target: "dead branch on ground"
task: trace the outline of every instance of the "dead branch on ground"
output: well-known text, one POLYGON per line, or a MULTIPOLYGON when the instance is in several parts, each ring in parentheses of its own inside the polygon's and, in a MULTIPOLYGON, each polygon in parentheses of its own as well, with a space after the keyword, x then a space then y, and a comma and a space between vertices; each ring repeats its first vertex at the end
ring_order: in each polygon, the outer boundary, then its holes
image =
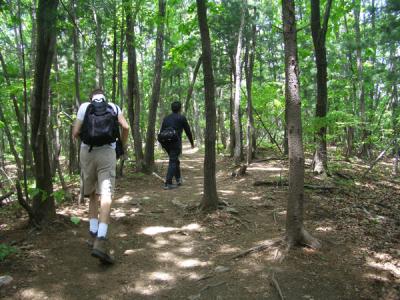
MULTIPOLYGON (((288 186, 289 184, 290 183, 286 180, 281 180, 283 181, 255 181, 252 186, 288 186)), ((333 186, 321 186, 308 184, 304 184, 304 188, 314 190, 318 190, 331 191, 333 190, 337 188, 333 186)))

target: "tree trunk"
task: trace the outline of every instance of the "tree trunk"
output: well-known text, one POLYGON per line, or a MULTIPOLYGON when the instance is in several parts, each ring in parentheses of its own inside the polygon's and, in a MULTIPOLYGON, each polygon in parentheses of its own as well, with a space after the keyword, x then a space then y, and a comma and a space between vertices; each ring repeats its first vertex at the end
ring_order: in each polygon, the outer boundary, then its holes
MULTIPOLYGON (((123 63, 123 56, 124 46, 123 48, 124 42, 124 22, 121 22, 120 35, 119 55, 118 68, 118 92, 120 99, 120 106, 122 110, 124 106, 124 98, 123 79, 123 67, 122 69, 123 63)), ((122 13, 123 15, 124 11, 124 9, 122 13)))
POLYGON ((4 125, 3 129, 9 143, 9 147, 14 157, 15 162, 17 167, 17 174, 18 180, 15 181, 16 190, 17 190, 18 203, 25 209, 28 214, 30 223, 35 225, 37 224, 36 220, 35 215, 31 207, 28 203, 28 198, 24 198, 22 191, 22 188, 20 183, 23 179, 24 175, 22 171, 22 164, 19 157, 17 150, 16 150, 10 129, 3 112, 2 106, 0 104, 0 120, 4 125))
MULTIPOLYGON (((226 149, 227 145, 227 140, 225 126, 225 122, 226 114, 223 110, 223 107, 221 103, 219 106, 218 104, 218 120, 220 137, 221 143, 223 147, 223 149, 226 149)), ((219 98, 222 103, 223 95, 223 88, 220 89, 220 94, 219 98)))
POLYGON ((302 136, 301 109, 299 81, 299 73, 297 49, 297 35, 294 0, 282 0, 282 14, 285 58, 285 95, 287 108, 289 155, 289 193, 287 206, 286 229, 286 237, 290 248, 297 245, 306 245, 314 247, 318 247, 320 243, 309 235, 305 230, 303 226, 303 211, 304 189, 304 158, 302 136))
POLYGON ((113 51, 112 72, 112 96, 111 98, 113 103, 116 103, 116 93, 117 85, 116 87, 117 69, 117 47, 118 43, 117 36, 117 19, 118 21, 117 14, 117 2, 118 1, 114 0, 113 15, 113 51))
POLYGON ((145 157, 144 162, 144 168, 147 173, 151 173, 154 167, 154 155, 155 133, 155 127, 157 112, 157 108, 160 96, 161 78, 162 69, 163 61, 163 53, 164 29, 166 6, 166 0, 159 0, 159 12, 158 10, 159 22, 157 28, 156 51, 154 73, 152 90, 152 94, 149 107, 148 123, 146 135, 145 157))
POLYGON ((217 209, 218 203, 218 198, 216 186, 216 178, 215 174, 216 170, 216 155, 215 151, 216 127, 215 89, 212 62, 211 45, 207 21, 206 0, 196 0, 197 4, 197 12, 202 44, 203 69, 204 79, 205 101, 206 128, 205 131, 205 147, 204 170, 204 178, 203 197, 200 206, 204 211, 214 210, 217 209))
POLYGON ((35 171, 36 187, 38 192, 33 199, 33 211, 35 218, 38 223, 47 222, 55 217, 55 210, 52 180, 50 168, 50 159, 47 136, 49 96, 49 81, 51 66, 55 49, 57 13, 58 0, 39 0, 37 24, 37 35, 38 39, 36 53, 37 53, 36 60, 34 82, 34 96, 31 105, 32 118, 31 123, 31 143, 35 165, 35 171))
POLYGON ((194 122, 194 126, 195 142, 197 147, 200 147, 203 142, 203 136, 201 131, 200 122, 200 112, 198 102, 194 96, 193 98, 193 110, 194 122))
POLYGON ((398 168, 399 160, 399 141, 398 143, 400 130, 398 119, 399 121, 400 112, 397 81, 397 77, 395 72, 396 68, 396 61, 394 55, 394 51, 392 48, 391 55, 391 69, 392 77, 394 81, 392 85, 393 86, 392 99, 392 121, 394 141, 394 155, 392 171, 393 176, 399 176, 399 166, 398 168))
MULTIPOLYGON (((35 53, 34 49, 36 49, 36 38, 37 40, 36 33, 37 32, 36 25, 36 17, 37 1, 33 0, 30 7, 31 13, 31 22, 32 26, 31 33, 31 50, 32 48, 30 55, 30 64, 29 77, 31 78, 33 77, 34 67, 35 57, 35 53)), ((31 89, 30 94, 32 94, 32 86, 31 89)))
MULTIPOLYGON (((60 107, 59 103, 61 103, 59 94, 56 95, 57 102, 56 113, 51 110, 53 105, 51 96, 50 100, 50 104, 49 108, 50 112, 50 125, 52 137, 53 145, 53 165, 52 176, 55 176, 56 171, 59 178, 66 199, 70 199, 71 195, 65 181, 60 162, 61 147, 60 136, 60 132, 61 124, 60 119, 58 116, 58 112, 60 111, 60 107)), ((54 68, 56 84, 60 82, 59 70, 57 54, 57 48, 54 55, 54 68)))
MULTIPOLYGON (((316 119, 325 119, 327 114, 328 101, 327 80, 327 69, 326 48, 325 43, 326 39, 326 35, 332 0, 327 1, 323 22, 321 25, 320 8, 320 0, 311 0, 311 28, 314 50, 317 72, 316 76, 317 84, 316 119)), ((313 164, 313 172, 317 174, 326 173, 328 169, 327 162, 327 150, 326 135, 327 129, 325 124, 325 120, 323 120, 323 124, 319 129, 315 137, 316 141, 316 150, 314 154, 313 164)))
POLYGON ((102 32, 102 19, 99 13, 98 12, 98 8, 93 7, 93 16, 96 28, 95 40, 96 46, 96 87, 103 89, 105 88, 104 83, 104 74, 103 53, 102 32))
POLYGON ((230 55, 231 66, 230 71, 230 85, 229 112, 229 119, 230 123, 229 130, 229 149, 230 157, 234 157, 235 141, 235 133, 233 116, 234 108, 234 100, 233 96, 234 86, 234 60, 232 55, 230 55))
POLYGON ((73 52, 74 68, 74 72, 75 94, 75 105, 78 110, 80 103, 81 105, 80 92, 80 79, 79 64, 80 58, 79 60, 80 54, 79 55, 80 48, 79 39, 79 35, 77 25, 78 27, 78 21, 76 17, 76 0, 72 0, 72 14, 74 26, 73 27, 73 52))
POLYGON ((235 83, 234 106, 234 111, 233 118, 234 122, 235 138, 234 157, 234 161, 236 165, 240 164, 243 154, 242 155, 241 134, 241 118, 240 109, 241 87, 241 70, 242 72, 241 63, 242 42, 243 36, 244 21, 245 13, 244 8, 244 4, 242 4, 241 13, 240 25, 238 35, 238 39, 236 51, 235 62, 235 83))
MULTIPOLYGON (((354 127, 349 125, 346 129, 346 150, 345 155, 347 160, 348 159, 353 155, 354 147, 354 127)), ((349 46, 346 52, 346 55, 348 60, 347 65, 347 69, 349 78, 353 78, 355 73, 353 67, 353 56, 352 51, 349 46)), ((350 108, 350 112, 354 115, 355 115, 356 88, 356 84, 355 84, 354 80, 352 80, 352 89, 351 94, 349 97, 350 108)), ((346 15, 344 15, 344 25, 346 33, 347 34, 349 34, 349 28, 348 28, 346 15)))
POLYGON ((362 146, 359 155, 365 158, 369 157, 369 146, 366 141, 368 134, 366 128, 366 117, 365 94, 365 89, 363 73, 362 48, 361 42, 360 19, 361 2, 353 0, 354 10, 354 17, 355 21, 354 24, 356 48, 357 74, 358 87, 357 91, 358 95, 361 123, 361 136, 362 146))
MULTIPOLYGON (((247 152, 246 159, 248 166, 252 160, 255 155, 255 151, 254 146, 256 144, 255 137, 255 132, 253 111, 252 94, 253 73, 255 56, 256 46, 256 25, 254 19, 253 23, 252 28, 251 45, 248 45, 246 51, 246 57, 245 61, 246 67, 245 66, 246 74, 246 79, 247 101, 247 152), (250 52, 250 54, 247 53, 250 52)), ((254 6, 254 18, 256 17, 256 9, 254 6)))
POLYGON ((128 77, 127 92, 128 114, 130 125, 132 129, 132 136, 134 143, 136 162, 136 171, 141 172, 143 169, 143 157, 142 140, 140 128, 140 119, 141 103, 139 87, 138 69, 137 67, 135 38, 134 27, 134 23, 136 19, 136 11, 134 15, 132 15, 132 11, 130 7, 127 7, 126 18, 127 26, 126 37, 128 56, 128 77))
POLYGON ((189 111, 189 102, 192 95, 198 72, 200 68, 202 61, 202 56, 200 56, 196 64, 193 74, 191 82, 189 86, 188 92, 186 98, 185 104, 184 107, 184 111, 187 112, 189 111))

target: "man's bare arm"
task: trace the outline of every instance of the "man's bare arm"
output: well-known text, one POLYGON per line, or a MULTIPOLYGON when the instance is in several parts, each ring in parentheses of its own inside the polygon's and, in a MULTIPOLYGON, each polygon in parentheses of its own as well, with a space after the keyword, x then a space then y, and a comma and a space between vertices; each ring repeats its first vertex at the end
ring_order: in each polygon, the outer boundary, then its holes
POLYGON ((78 139, 79 137, 80 132, 83 122, 77 119, 74 124, 72 131, 72 136, 74 140, 78 139))
POLYGON ((128 139, 129 130, 129 126, 125 118, 122 113, 118 115, 118 121, 122 129, 121 137, 121 141, 124 147, 126 147, 128 139))

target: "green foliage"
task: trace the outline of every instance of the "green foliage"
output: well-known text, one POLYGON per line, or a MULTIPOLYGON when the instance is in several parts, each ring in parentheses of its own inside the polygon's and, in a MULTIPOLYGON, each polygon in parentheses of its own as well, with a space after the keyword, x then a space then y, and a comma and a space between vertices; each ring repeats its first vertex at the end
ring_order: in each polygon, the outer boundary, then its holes
POLYGON ((8 256, 12 254, 17 252, 17 248, 8 245, 4 243, 0 243, 0 261, 4 261, 6 258, 8 256))
POLYGON ((53 192, 53 196, 56 202, 56 203, 61 204, 65 199, 65 194, 64 190, 60 189, 60 190, 53 192))
POLYGON ((79 224, 81 220, 80 218, 75 216, 71 216, 70 219, 73 224, 77 225, 79 224))

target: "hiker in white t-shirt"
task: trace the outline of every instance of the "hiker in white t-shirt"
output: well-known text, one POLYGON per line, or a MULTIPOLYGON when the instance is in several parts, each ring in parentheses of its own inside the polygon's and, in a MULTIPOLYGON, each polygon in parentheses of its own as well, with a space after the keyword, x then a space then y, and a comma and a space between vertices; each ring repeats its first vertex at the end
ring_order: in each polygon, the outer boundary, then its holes
POLYGON ((79 108, 73 129, 72 134, 75 139, 81 138, 80 163, 83 176, 83 191, 85 196, 90 198, 89 207, 89 232, 93 240, 92 256, 99 258, 101 262, 110 264, 114 262, 105 244, 110 216, 111 207, 115 181, 116 159, 116 140, 119 139, 122 145, 125 150, 129 131, 129 126, 120 109, 117 105, 106 101, 106 97, 101 89, 96 89, 91 93, 90 102, 83 103, 79 108), (122 128, 121 134, 119 133, 120 127, 122 128))

